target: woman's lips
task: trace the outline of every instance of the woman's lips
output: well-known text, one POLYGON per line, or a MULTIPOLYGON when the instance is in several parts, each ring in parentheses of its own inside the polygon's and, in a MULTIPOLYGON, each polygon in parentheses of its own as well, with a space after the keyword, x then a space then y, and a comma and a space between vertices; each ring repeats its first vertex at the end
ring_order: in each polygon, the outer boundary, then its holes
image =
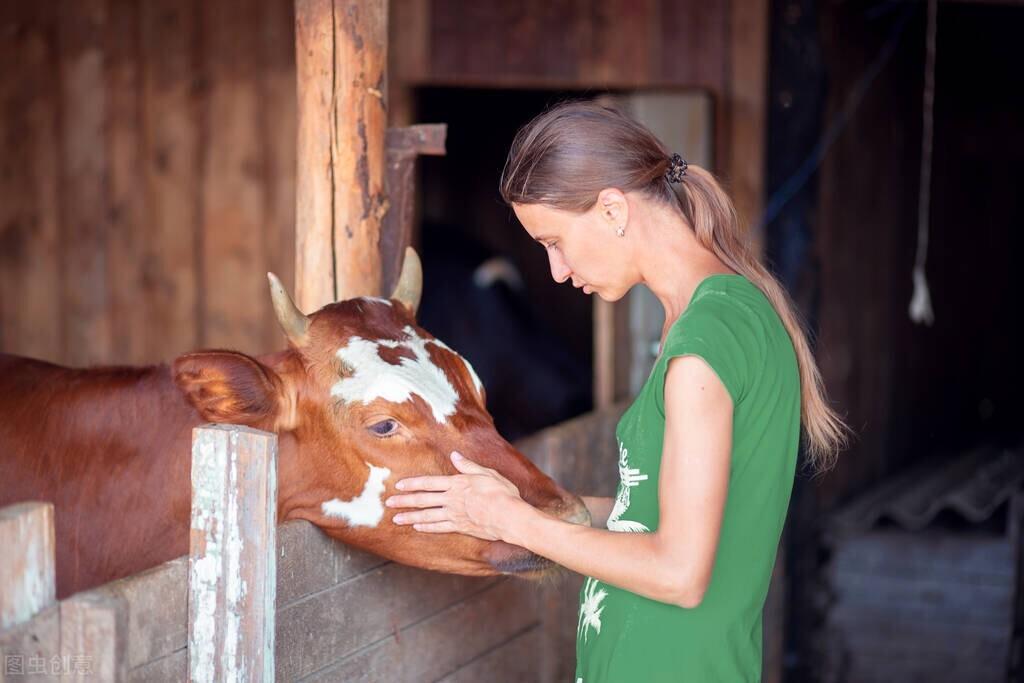
POLYGON ((593 291, 590 285, 588 284, 584 284, 582 288, 584 293, 589 294, 593 291))

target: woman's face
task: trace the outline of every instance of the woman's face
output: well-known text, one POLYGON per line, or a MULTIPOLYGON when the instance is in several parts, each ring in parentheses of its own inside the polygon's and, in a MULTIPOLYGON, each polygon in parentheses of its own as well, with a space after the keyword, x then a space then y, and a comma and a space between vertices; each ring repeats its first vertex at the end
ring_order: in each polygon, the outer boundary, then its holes
POLYGON ((560 284, 570 279, 573 285, 588 294, 595 293, 607 301, 615 301, 621 298, 634 283, 628 277, 627 266, 628 260, 624 252, 622 238, 617 236, 613 222, 603 215, 598 201, 591 210, 580 213, 551 208, 540 204, 513 204, 513 209, 520 222, 533 239, 543 245, 546 250, 553 279, 560 284))

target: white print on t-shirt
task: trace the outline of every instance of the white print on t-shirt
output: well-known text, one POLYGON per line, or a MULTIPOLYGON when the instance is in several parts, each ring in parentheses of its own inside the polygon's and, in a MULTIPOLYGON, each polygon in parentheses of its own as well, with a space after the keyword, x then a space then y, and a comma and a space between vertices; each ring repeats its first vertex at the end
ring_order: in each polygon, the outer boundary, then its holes
POLYGON ((648 475, 640 473, 639 468, 630 468, 628 461, 628 451, 621 442, 618 442, 619 450, 619 460, 618 464, 620 477, 620 486, 616 500, 607 522, 606 526, 609 530, 623 532, 648 532, 650 528, 639 522, 621 519, 621 516, 627 512, 630 504, 630 490, 641 482, 648 480, 648 475))
POLYGON ((607 591, 603 589, 597 590, 598 581, 591 577, 587 577, 585 583, 579 611, 577 638, 582 634, 585 644, 588 640, 589 629, 593 628, 599 635, 601 628, 601 614, 604 608, 601 604, 607 595, 607 591))

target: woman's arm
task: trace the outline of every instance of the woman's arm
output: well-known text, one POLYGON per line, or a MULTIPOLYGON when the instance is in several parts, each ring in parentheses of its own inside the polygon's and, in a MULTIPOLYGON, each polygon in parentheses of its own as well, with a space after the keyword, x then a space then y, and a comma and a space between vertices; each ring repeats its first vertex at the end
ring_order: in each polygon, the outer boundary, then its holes
POLYGON ((666 428, 659 479, 659 526, 654 533, 613 532, 571 525, 532 508, 512 516, 506 540, 546 557, 570 569, 659 601, 692 608, 700 603, 710 581, 727 492, 732 442, 733 401, 721 380, 703 359, 691 355, 670 359, 665 381, 666 428))
POLYGON ((729 393, 713 370, 698 356, 682 356, 670 360, 665 381, 666 428, 659 480, 659 526, 654 533, 617 532, 572 524, 546 514, 523 501, 514 486, 495 471, 462 458, 453 458, 454 465, 463 475, 410 478, 395 484, 404 491, 420 490, 431 491, 393 496, 387 500, 387 506, 429 508, 396 515, 395 524, 414 524, 418 531, 442 533, 459 532, 490 540, 499 539, 531 550, 572 570, 658 601, 689 607, 699 605, 710 581, 726 497, 731 457, 733 404, 729 393))
POLYGON ((606 528, 607 520, 614 505, 614 497, 607 497, 579 496, 590 513, 591 521, 591 526, 597 528, 606 528))

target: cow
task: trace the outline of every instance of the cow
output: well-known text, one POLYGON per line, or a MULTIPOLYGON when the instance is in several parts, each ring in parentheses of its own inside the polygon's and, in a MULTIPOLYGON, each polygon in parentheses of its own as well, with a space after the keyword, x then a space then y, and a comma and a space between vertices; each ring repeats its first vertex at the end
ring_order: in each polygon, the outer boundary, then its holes
POLYGON ((583 501, 554 482, 498 433, 486 407, 486 391, 469 362, 418 325, 415 318, 422 285, 422 269, 416 253, 408 248, 399 282, 389 298, 357 297, 332 303, 309 315, 299 311, 275 275, 268 273, 274 309, 289 344, 285 350, 254 356, 224 349, 186 352, 168 365, 74 368, 0 353, 0 506, 27 500, 51 501, 55 507, 58 594, 59 598, 148 568, 187 553, 190 521, 190 444, 193 427, 212 422, 243 425, 279 434, 277 521, 306 519, 336 540, 401 563, 441 572, 479 576, 513 574, 531 578, 550 573, 552 563, 517 547, 456 534, 424 534, 391 522, 393 511, 382 506, 398 479, 425 474, 457 474, 448 457, 453 450, 501 473, 517 486, 524 500, 550 514, 575 523, 590 524, 583 501))

